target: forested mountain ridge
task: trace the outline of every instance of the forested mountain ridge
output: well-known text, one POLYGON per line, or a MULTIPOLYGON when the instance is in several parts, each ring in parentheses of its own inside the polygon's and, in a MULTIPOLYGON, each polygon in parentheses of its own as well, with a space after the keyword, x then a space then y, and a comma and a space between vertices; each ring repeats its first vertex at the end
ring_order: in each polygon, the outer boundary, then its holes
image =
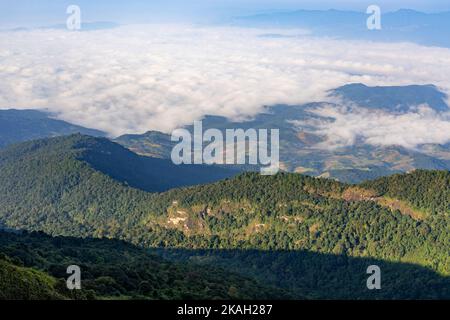
POLYGON ((74 161, 78 161, 80 165, 86 165, 126 185, 152 192, 159 192, 177 187, 211 182, 235 175, 237 171, 211 166, 182 165, 177 166, 168 160, 139 156, 125 148, 105 138, 96 138, 79 134, 73 135, 32 141, 12 146, 1 151, 0 156, 0 164, 14 163, 18 159, 29 161, 39 166, 45 161, 51 163, 74 161))
MULTIPOLYGON (((339 256, 370 258, 393 262, 410 263, 427 267, 443 275, 450 275, 449 249, 450 245, 450 222, 448 208, 449 172, 417 171, 357 186, 344 184, 333 180, 283 173, 273 176, 262 176, 256 173, 246 173, 211 184, 175 189, 162 193, 150 193, 131 187, 107 175, 79 157, 86 145, 102 143, 100 140, 82 136, 71 136, 16 145, 0 153, 0 223, 10 228, 43 231, 52 235, 63 235, 122 239, 134 244, 150 248, 211 249, 311 252, 339 256), (427 210, 427 214, 419 217, 409 214, 405 208, 427 210), (414 183, 419 183, 428 189, 426 193, 414 183), (401 201, 402 206, 398 207, 391 200, 401 201), (83 148, 71 148, 80 143, 83 148)), ((103 162, 114 158, 114 150, 103 153, 103 162)), ((280 256, 275 254, 271 263, 276 264, 280 256)))
POLYGON ((362 187, 368 189, 373 190, 379 195, 387 196, 406 201, 416 208, 423 209, 431 213, 443 213, 450 214, 450 176, 449 171, 433 171, 417 170, 409 174, 398 174, 387 177, 383 177, 375 180, 363 183, 362 187))
MULTIPOLYGON (((418 219, 410 215, 407 209, 414 208, 413 203, 402 201, 403 206, 397 207, 391 196, 386 199, 383 192, 376 193, 373 189, 356 188, 359 198, 346 197, 349 192, 355 193, 355 187, 324 179, 319 179, 293 174, 281 174, 269 177, 263 177, 256 174, 247 173, 232 179, 210 185, 171 191, 161 195, 169 198, 167 202, 172 204, 166 209, 170 221, 177 225, 174 229, 191 236, 187 239, 192 247, 196 247, 195 236, 209 234, 216 248, 251 248, 294 250, 304 250, 327 253, 344 254, 351 256, 376 257, 394 261, 412 262, 432 267, 445 274, 450 274, 449 248, 450 244, 450 210, 436 211, 433 203, 422 207, 432 213, 418 219)), ((417 171, 403 176, 412 180, 417 176, 429 177, 426 185, 440 187, 438 183, 434 184, 434 179, 448 178, 450 172, 437 172, 417 171)), ((439 208, 445 208, 450 190, 448 184, 435 193, 441 196, 434 201, 444 204, 439 208)), ((160 240, 172 247, 178 240, 168 241, 168 236, 160 240)), ((411 185, 408 191, 403 194, 413 197, 416 191, 411 185)), ((156 228, 155 219, 149 220, 148 225, 156 228)))

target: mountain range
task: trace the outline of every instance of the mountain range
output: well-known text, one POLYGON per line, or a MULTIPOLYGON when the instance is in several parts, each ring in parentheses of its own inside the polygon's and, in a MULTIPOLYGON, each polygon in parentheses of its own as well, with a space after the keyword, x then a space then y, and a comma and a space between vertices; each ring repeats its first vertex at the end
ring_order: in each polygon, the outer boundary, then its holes
MULTIPOLYGON (((192 13, 179 3, 145 5, 139 0, 121 7, 118 2, 93 3, 86 1, 67 8, 53 2, 34 6, 8 4, 0 36, 5 44, 0 51, 0 300, 143 300, 150 316, 161 305, 164 317, 199 318, 247 315, 277 318, 283 310, 305 315, 301 304, 277 304, 277 300, 450 300, 450 87, 445 75, 450 59, 450 12, 425 12, 404 9, 386 13, 387 4, 375 3, 363 11, 275 9, 295 7, 293 1, 255 3, 191 1, 192 13), (173 301, 152 304, 156 299, 173 301), (232 155, 239 164, 230 164, 232 155), (224 300, 219 305, 209 300, 224 300)), ((311 303, 311 311, 336 310, 311 303)), ((435 1, 422 8, 444 8, 435 1)), ((424 309, 429 317, 437 304, 424 309)), ((22 310, 12 303, 12 315, 22 310)), ((349 1, 344 7, 363 8, 349 1)), ((122 312, 135 311, 136 304, 122 312)), ((331 4, 313 3, 320 8, 331 4)), ((46 316, 55 309, 47 307, 46 316)))
POLYGON ((414 149, 398 146, 377 146, 358 140, 354 145, 336 149, 318 148, 327 138, 313 126, 298 126, 298 122, 324 121, 324 115, 313 112, 324 105, 337 109, 344 107, 351 111, 363 108, 369 112, 399 115, 415 112, 417 106, 424 105, 437 115, 448 113, 447 97, 434 86, 370 87, 360 84, 353 84, 329 91, 329 102, 317 102, 299 106, 273 105, 251 119, 239 122, 216 116, 205 116, 202 127, 222 130, 240 128, 280 128, 282 173, 272 176, 262 176, 252 168, 238 166, 174 165, 169 158, 174 145, 169 134, 151 131, 142 135, 127 135, 111 139, 103 132, 74 125, 54 118, 52 114, 30 110, 0 110, 0 295, 0 299, 450 299, 450 145, 424 144, 414 149), (65 285, 66 268, 74 263, 82 269, 82 291, 68 291, 65 285), (382 271, 382 290, 366 290, 367 267, 376 264, 382 271))
MULTIPOLYGON (((124 166, 98 166, 99 163, 119 163, 132 156, 130 151, 107 139, 77 134, 22 143, 0 150, 0 225, 9 230, 40 231, 57 238, 41 235, 41 239, 21 237, 18 233, 1 233, 7 239, 1 247, 4 255, 1 268, 21 270, 26 274, 37 268, 41 273, 34 274, 52 288, 57 287, 54 281, 62 276, 61 266, 72 261, 85 263, 89 271, 88 288, 92 288, 91 296, 138 296, 172 298, 178 296, 161 289, 150 293, 131 284, 126 290, 126 275, 104 270, 99 257, 119 254, 123 245, 107 243, 106 239, 117 239, 148 249, 154 254, 163 256, 163 263, 183 264, 199 270, 219 268, 230 274, 222 277, 227 286, 219 297, 240 296, 232 281, 225 280, 232 275, 248 279, 246 291, 250 298, 254 288, 263 288, 259 299, 267 292, 279 297, 303 298, 378 299, 450 298, 450 264, 448 250, 450 243, 450 175, 448 171, 417 171, 382 178, 359 185, 350 185, 332 180, 289 173, 267 176, 249 172, 210 184, 172 189, 163 193, 150 192, 133 180, 146 175, 148 168, 137 166, 132 176, 124 166), (381 265, 386 279, 385 290, 378 292, 368 291, 363 280, 366 276, 365 268, 374 263, 381 265), (88 260, 90 256, 84 248, 108 248, 92 254, 96 262, 88 260), (60 237, 101 238, 103 242, 74 239, 65 240, 60 237), (40 247, 37 251, 31 247, 18 252, 16 248, 23 248, 23 242, 40 247)), ((184 292, 186 297, 195 297, 178 280, 170 280, 177 292, 184 292)), ((155 181, 172 173, 169 168, 152 170, 155 181)), ((159 271, 152 277, 143 271, 139 282, 159 281, 159 271)), ((135 253, 137 259, 144 259, 145 252, 135 253)), ((190 272, 181 270, 180 281, 190 272)), ((207 281, 213 283, 219 279, 212 277, 207 281)), ((125 268, 138 268, 132 264, 125 268)), ((124 250, 136 250, 127 246, 124 250)))
MULTIPOLYGON (((202 122, 204 130, 211 128, 219 129, 223 132, 227 129, 272 128, 280 130, 280 155, 281 169, 288 172, 294 172, 336 179, 344 182, 355 183, 391 174, 410 171, 415 169, 450 170, 450 144, 423 144, 413 149, 398 145, 373 145, 357 139, 354 144, 337 148, 317 147, 326 142, 327 137, 310 123, 331 121, 326 115, 321 115, 315 112, 323 106, 323 101, 296 106, 280 105, 267 107, 265 111, 247 120, 237 122, 220 116, 205 116, 202 122)), ((349 108, 356 106, 370 113, 383 112, 390 115, 400 115, 405 114, 417 107, 425 105, 438 114, 448 112, 447 96, 432 85, 419 85, 388 87, 371 87, 361 84, 351 84, 329 91, 329 97, 334 104, 326 103, 336 109, 344 107, 349 108)), ((77 132, 92 136, 106 136, 103 132, 76 126, 66 122, 54 119, 52 115, 32 110, 0 110, 0 148, 11 143, 46 137, 70 134, 77 132)), ((160 132, 150 131, 143 134, 128 134, 111 139, 140 155, 163 159, 169 159, 175 143, 171 141, 171 135, 160 132)), ((226 166, 228 171, 256 170, 256 167, 226 166)), ((192 125, 185 128, 193 132, 192 125)))
MULTIPOLYGON (((357 140, 353 145, 337 148, 317 148, 327 138, 317 128, 310 126, 309 122, 313 123, 331 120, 327 117, 313 112, 325 104, 319 102, 296 106, 281 105, 269 107, 265 111, 246 121, 236 122, 223 117, 213 116, 205 116, 202 123, 204 129, 215 128, 221 130, 240 128, 245 129, 275 128, 280 130, 280 156, 281 168, 286 171, 337 179, 344 182, 356 183, 382 176, 418 169, 429 169, 446 170, 450 169, 450 145, 424 144, 418 148, 412 149, 397 145, 371 145, 357 140)), ((449 108, 446 103, 447 96, 432 85, 393 87, 369 87, 362 84, 351 84, 332 90, 329 94, 332 100, 339 101, 332 107, 337 108, 344 106, 359 106, 370 112, 384 112, 397 115, 405 113, 420 105, 426 105, 436 112, 448 112, 449 108)), ((164 158, 169 158, 174 144, 168 135, 158 132, 150 131, 141 135, 125 135, 113 140, 140 154, 164 158)), ((192 126, 186 128, 192 132, 192 126)))
POLYGON ((385 12, 381 5, 381 30, 368 30, 366 22, 370 15, 364 12, 333 10, 303 10, 268 13, 237 17, 228 23, 231 25, 248 27, 269 28, 298 28, 310 30, 314 35, 339 38, 389 42, 413 42, 430 46, 450 47, 450 12, 426 13, 408 9, 403 9, 393 12, 385 12))

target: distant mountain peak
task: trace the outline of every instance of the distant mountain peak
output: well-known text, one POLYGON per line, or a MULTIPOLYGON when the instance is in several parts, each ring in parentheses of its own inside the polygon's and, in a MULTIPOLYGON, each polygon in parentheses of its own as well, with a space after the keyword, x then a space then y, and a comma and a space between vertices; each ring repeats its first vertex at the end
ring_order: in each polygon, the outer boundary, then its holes
POLYGON ((329 92, 331 96, 339 96, 346 100, 357 104, 361 106, 376 109, 382 109, 390 111, 402 112, 409 111, 411 107, 415 107, 420 105, 427 104, 433 109, 440 112, 450 110, 446 102, 448 96, 442 92, 433 84, 400 86, 375 86, 371 87, 361 83, 352 83, 340 87, 329 92))
POLYGON ((106 134, 101 131, 80 126, 61 120, 55 119, 52 113, 46 111, 36 110, 27 110, 10 109, 6 110, 0 110, 0 148, 4 147, 11 144, 25 141, 71 134, 76 133, 81 133, 93 136, 105 136, 106 134))
POLYGON ((411 14, 428 15, 425 13, 417 10, 406 8, 401 8, 396 11, 392 12, 392 14, 411 14))

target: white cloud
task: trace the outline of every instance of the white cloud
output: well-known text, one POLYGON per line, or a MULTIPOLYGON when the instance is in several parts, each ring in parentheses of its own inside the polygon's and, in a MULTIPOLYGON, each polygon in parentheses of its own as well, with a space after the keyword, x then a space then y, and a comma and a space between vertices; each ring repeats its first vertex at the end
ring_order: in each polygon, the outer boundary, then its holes
POLYGON ((437 112, 425 105, 419 106, 409 112, 400 114, 392 114, 380 110, 376 111, 359 107, 337 107, 333 105, 326 105, 310 111, 321 118, 303 122, 296 122, 297 126, 313 128, 314 133, 326 137, 325 141, 315 147, 329 149, 350 146, 358 142, 378 146, 385 146, 396 145, 411 149, 415 149, 421 145, 430 143, 445 144, 450 142, 450 112, 442 113, 437 112))
POLYGON ((111 135, 152 130, 168 131, 185 124, 189 124, 206 114, 221 115, 237 119, 258 113, 265 106, 279 103, 298 104, 314 101, 325 101, 327 90, 352 82, 362 82, 368 85, 435 84, 450 93, 450 49, 423 47, 412 44, 387 44, 314 38, 309 36, 281 38, 260 37, 261 34, 284 32, 277 30, 267 30, 156 25, 147 25, 86 32, 70 32, 63 30, 40 30, 0 33, 0 108, 44 108, 59 113, 60 118, 82 125, 108 131, 111 135))

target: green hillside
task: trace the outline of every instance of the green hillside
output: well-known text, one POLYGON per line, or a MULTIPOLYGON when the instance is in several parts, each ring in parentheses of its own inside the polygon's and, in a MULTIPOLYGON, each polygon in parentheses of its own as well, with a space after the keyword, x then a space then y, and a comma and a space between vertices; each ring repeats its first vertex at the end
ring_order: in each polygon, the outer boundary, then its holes
MULTIPOLYGON (((103 140, 80 136, 69 137, 26 143, 0 152, 0 224, 10 228, 23 228, 29 230, 41 230, 52 235, 117 238, 137 245, 152 248, 255 250, 270 252, 291 251, 332 255, 422 266, 443 276, 450 276, 450 221, 448 207, 450 188, 448 171, 421 171, 396 176, 357 186, 343 184, 332 180, 315 178, 294 174, 280 174, 273 176, 262 176, 256 173, 247 173, 212 184, 171 190, 163 193, 150 193, 131 187, 108 176, 108 169, 95 167, 96 156, 101 157, 103 163, 116 163, 115 145, 109 141, 105 148, 103 140), (82 156, 86 149, 90 157, 82 156), (94 145, 95 153, 90 151, 94 145)), ((262 260, 271 265, 282 265, 282 256, 274 255, 262 260)), ((337 264, 332 259, 322 259, 324 266, 318 277, 337 264)), ((442 295, 441 285, 430 285, 431 291, 425 296, 442 295)), ((410 297, 397 287, 393 287, 389 297, 410 297)), ((273 275, 279 280, 270 283, 277 284, 285 277, 281 268, 274 268, 279 271, 273 275)), ((363 264, 357 263, 345 272, 349 274, 360 271, 363 264)), ((292 263, 292 272, 302 272, 304 266, 295 267, 292 263)), ((422 281, 427 284, 430 274, 424 271, 422 281)), ((331 288, 319 286, 323 292, 329 292, 331 288)), ((244 266, 232 270, 246 272, 244 266)), ((297 278, 296 284, 301 287, 301 279, 297 278)), ((228 262, 230 268, 239 264, 228 262)))
POLYGON ((0 300, 46 300, 65 299, 65 297, 55 289, 57 281, 53 278, 42 272, 30 268, 26 268, 15 265, 6 257, 0 257, 0 300))
POLYGON ((403 175, 394 175, 389 177, 385 177, 372 181, 363 184, 363 187, 374 190, 380 195, 391 197, 406 201, 417 208, 425 210, 435 214, 440 213, 445 213, 450 214, 450 175, 448 171, 431 171, 417 170, 409 174, 403 175))
MULTIPOLYGON (((211 248, 236 248, 274 250, 306 250, 314 252, 341 254, 358 257, 373 257, 393 261, 411 262, 430 267, 445 274, 450 275, 449 249, 450 245, 450 226, 449 211, 432 211, 434 206, 432 202, 423 207, 435 213, 424 217, 415 217, 413 203, 390 198, 390 201, 376 195, 373 190, 344 185, 330 180, 313 178, 291 174, 280 174, 276 176, 264 177, 257 174, 244 174, 233 179, 211 185, 170 191, 159 197, 159 202, 166 196, 167 207, 158 210, 170 219, 187 218, 183 222, 171 227, 176 230, 176 234, 165 232, 163 237, 158 238, 150 245, 184 246, 188 245, 193 248, 206 247, 202 240, 206 235, 209 239, 208 244, 211 248)), ((437 202, 446 203, 450 191, 448 185, 435 193, 441 195, 437 202)), ((152 230, 159 230, 163 224, 149 218, 146 225, 152 230)), ((449 172, 428 172, 430 179, 438 178, 443 175, 449 177, 449 172)), ((429 183, 439 188, 440 183, 429 183)))

